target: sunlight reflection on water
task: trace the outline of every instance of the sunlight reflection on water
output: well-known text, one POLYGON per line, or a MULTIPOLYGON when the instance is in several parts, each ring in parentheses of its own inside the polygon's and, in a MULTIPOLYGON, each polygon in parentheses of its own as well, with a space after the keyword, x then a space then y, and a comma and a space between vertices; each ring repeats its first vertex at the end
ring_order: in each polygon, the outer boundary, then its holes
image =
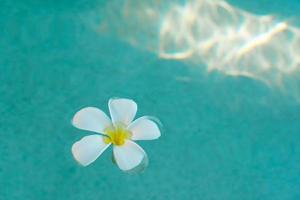
POLYGON ((162 59, 171 59, 180 60, 188 63, 194 66, 199 66, 203 62, 207 67, 208 71, 217 70, 227 75, 234 76, 244 76, 259 80, 271 87, 277 88, 286 93, 300 99, 298 74, 300 67, 300 29, 284 21, 279 21, 272 15, 261 16, 250 13, 235 7, 222 0, 203 0, 171 1, 167 0, 163 1, 156 0, 148 1, 126 0, 121 4, 112 1, 105 10, 105 18, 100 25, 100 31, 106 32, 130 43, 131 45, 157 53, 162 59))

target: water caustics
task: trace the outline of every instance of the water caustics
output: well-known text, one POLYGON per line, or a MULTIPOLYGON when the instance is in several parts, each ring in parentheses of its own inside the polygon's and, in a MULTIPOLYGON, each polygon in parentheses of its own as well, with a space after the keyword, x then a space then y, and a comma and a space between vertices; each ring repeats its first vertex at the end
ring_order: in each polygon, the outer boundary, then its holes
POLYGON ((300 98, 300 83, 298 74, 300 70, 300 29, 284 21, 277 20, 274 16, 270 15, 259 16, 235 7, 222 0, 189 0, 185 1, 167 0, 151 0, 147 1, 131 0, 124 0, 122 3, 113 1, 108 4, 106 9, 105 18, 99 26, 101 31, 107 31, 119 38, 127 41, 134 46, 152 51, 158 54, 162 59, 171 59, 180 60, 196 66, 202 64, 207 66, 208 71, 217 70, 227 75, 236 76, 244 76, 259 80, 270 86, 278 88, 290 95, 300 98))

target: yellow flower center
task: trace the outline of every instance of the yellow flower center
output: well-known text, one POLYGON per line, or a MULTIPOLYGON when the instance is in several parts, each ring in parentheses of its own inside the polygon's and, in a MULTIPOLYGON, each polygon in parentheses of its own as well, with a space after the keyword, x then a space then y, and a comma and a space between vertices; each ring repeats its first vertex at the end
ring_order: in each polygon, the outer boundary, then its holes
POLYGON ((110 127, 105 129, 104 132, 108 137, 102 137, 104 138, 104 142, 107 144, 111 143, 115 145, 120 146, 124 144, 126 140, 131 138, 131 133, 122 126, 117 126, 115 127, 110 127))

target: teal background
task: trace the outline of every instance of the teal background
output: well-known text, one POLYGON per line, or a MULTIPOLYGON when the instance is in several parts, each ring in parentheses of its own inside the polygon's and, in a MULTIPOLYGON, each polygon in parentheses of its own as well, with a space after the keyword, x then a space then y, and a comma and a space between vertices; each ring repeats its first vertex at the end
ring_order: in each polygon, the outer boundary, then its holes
MULTIPOLYGON (((105 6, 106 2, 81 0, 67 1, 15 1, 1 0, 0 5, 0 172, 0 200, 24 199, 37 200, 67 199, 78 200, 160 199, 247 200, 259 199, 268 200, 300 200, 300 105, 293 99, 267 87, 263 83, 243 77, 227 77, 217 72, 207 73, 204 66, 189 66, 179 62, 162 60, 152 53, 139 50, 114 38, 102 36, 85 22, 94 21, 87 13, 105 6), (139 104, 138 116, 151 115, 158 117, 163 124, 162 137, 158 140, 138 143, 147 151, 150 161, 149 166, 143 174, 131 175, 121 172, 111 161, 111 149, 103 154, 96 162, 85 168, 78 166, 72 157, 70 150, 73 143, 89 133, 75 129, 70 123, 75 112, 86 106, 95 106, 107 111, 107 102, 110 97, 131 97, 139 104)), ((300 1, 235 1, 230 2, 244 9, 261 14, 271 12, 283 17, 294 17, 300 10, 300 1)))

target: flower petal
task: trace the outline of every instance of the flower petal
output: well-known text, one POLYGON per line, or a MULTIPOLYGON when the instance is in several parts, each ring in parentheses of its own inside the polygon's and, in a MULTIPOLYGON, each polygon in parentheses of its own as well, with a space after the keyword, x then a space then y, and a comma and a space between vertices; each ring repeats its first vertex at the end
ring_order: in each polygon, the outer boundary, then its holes
POLYGON ((73 144, 72 149, 72 153, 74 157, 81 165, 86 166, 90 164, 96 160, 104 151, 111 144, 106 144, 103 139, 103 136, 99 135, 89 135, 91 136, 86 136, 84 137, 80 140, 73 144))
POLYGON ((115 125, 119 123, 121 123, 127 126, 131 123, 134 118, 137 111, 137 105, 133 100, 129 99, 122 99, 118 98, 120 99, 110 99, 108 104, 112 121, 115 125))
POLYGON ((111 126, 111 122, 108 116, 101 110, 97 108, 93 107, 87 107, 78 111, 74 116, 72 122, 72 124, 76 127, 80 129, 86 130, 99 133, 103 133, 105 128, 111 126))
POLYGON ((160 131, 158 125, 148 117, 145 116, 137 119, 129 125, 128 129, 132 134, 131 140, 151 140, 159 138, 161 134, 160 135, 160 131))
MULTIPOLYGON (((137 174, 141 173, 148 167, 149 161, 147 154, 145 154, 143 160, 135 167, 129 170, 123 171, 129 174, 137 174)), ((116 158, 115 160, 114 156, 113 154, 112 159, 113 163, 116 164, 117 164, 116 162, 116 158)))
POLYGON ((121 170, 126 171, 130 170, 138 166, 143 160, 146 155, 146 154, 142 148, 137 144, 135 142, 128 140, 127 140, 125 144, 121 146, 114 146, 113 152, 114 156, 115 159, 118 165, 121 170))

